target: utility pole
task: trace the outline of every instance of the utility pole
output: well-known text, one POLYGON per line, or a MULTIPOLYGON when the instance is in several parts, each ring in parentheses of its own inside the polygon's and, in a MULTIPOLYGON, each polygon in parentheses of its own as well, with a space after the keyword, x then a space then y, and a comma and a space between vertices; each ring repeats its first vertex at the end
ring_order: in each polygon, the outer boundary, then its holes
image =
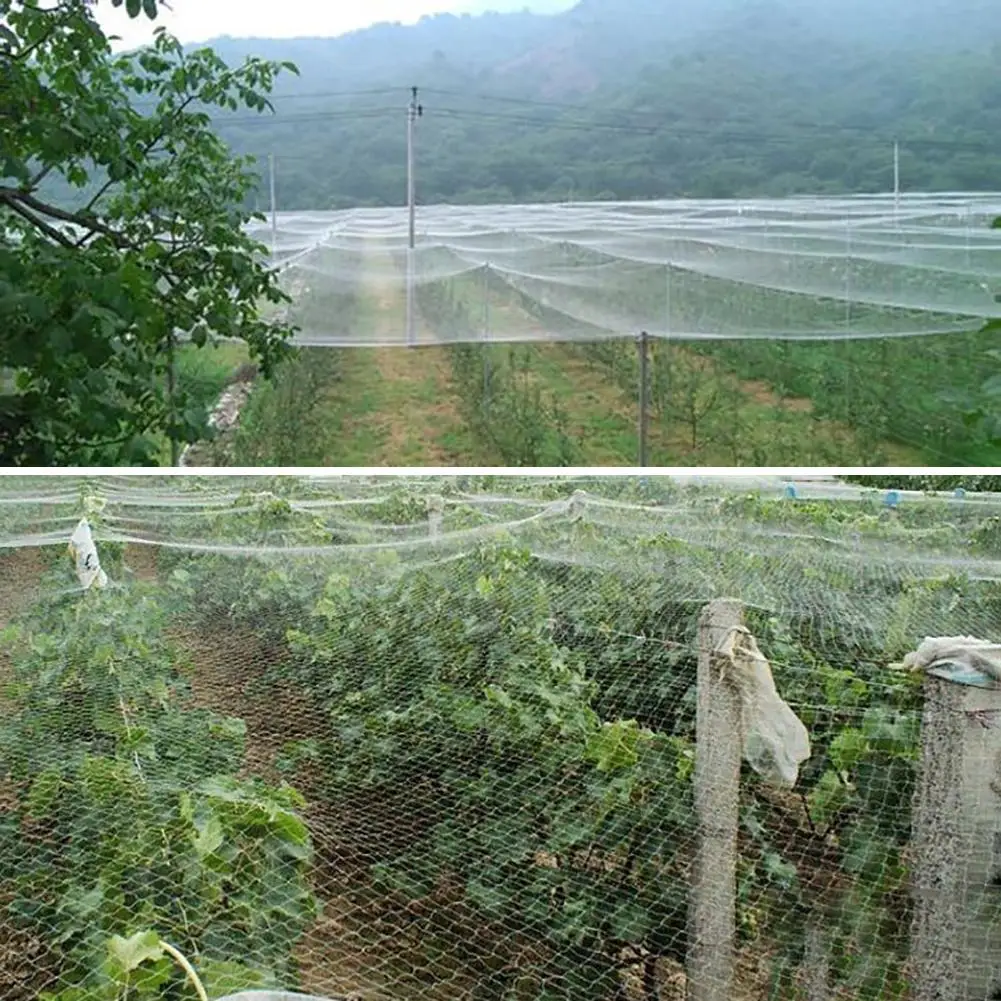
POLYGON ((408 226, 406 325, 408 346, 415 344, 414 316, 414 255, 416 243, 416 212, 415 157, 414 153, 416 120, 423 116, 423 109, 419 101, 419 87, 413 86, 411 93, 411 100, 408 108, 407 125, 407 180, 408 226))
POLYGON ((272 250, 273 264, 277 254, 277 217, 276 194, 276 171, 275 156, 273 152, 268 155, 269 165, 270 208, 271 220, 272 250))

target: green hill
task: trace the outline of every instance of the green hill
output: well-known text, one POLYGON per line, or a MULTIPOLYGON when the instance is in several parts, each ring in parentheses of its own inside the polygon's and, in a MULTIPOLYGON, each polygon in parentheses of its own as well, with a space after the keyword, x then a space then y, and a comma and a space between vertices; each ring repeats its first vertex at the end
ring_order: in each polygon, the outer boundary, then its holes
POLYGON ((430 17, 413 26, 385 24, 333 39, 255 40, 220 39, 213 43, 229 60, 251 53, 297 61, 303 76, 282 83, 274 120, 233 119, 220 125, 236 150, 279 157, 279 203, 284 210, 400 203, 405 187, 405 109, 411 84, 419 84, 425 113, 419 127, 419 193, 424 202, 584 198, 714 197, 884 191, 892 186, 892 142, 901 141, 902 186, 909 190, 995 190, 1001 175, 1001 43, 1001 4, 964 0, 945 6, 933 0, 797 0, 747 3, 734 0, 583 0, 569 12, 549 16, 526 12, 430 17))
MULTIPOLYGON (((531 10, 426 17, 416 25, 382 24, 334 38, 262 39, 219 38, 210 43, 231 63, 251 54, 296 62, 302 75, 280 78, 273 117, 240 113, 219 118, 218 127, 237 152, 259 155, 264 173, 269 152, 277 155, 279 207, 286 210, 400 204, 405 193, 406 111, 411 86, 420 85, 424 114, 418 129, 418 192, 421 202, 492 202, 605 198, 724 197, 888 191, 893 183, 893 143, 899 140, 904 191, 997 190, 1001 182, 1001 3, 983 0, 815 0, 583 0, 563 13, 539 13, 566 5, 567 0, 535 0, 531 10)), ((72 202, 86 196, 54 181, 48 197, 72 202)), ((515 5, 507 0, 470 0, 470 9, 515 5)), ((263 177, 256 204, 266 208, 268 185, 263 177)))

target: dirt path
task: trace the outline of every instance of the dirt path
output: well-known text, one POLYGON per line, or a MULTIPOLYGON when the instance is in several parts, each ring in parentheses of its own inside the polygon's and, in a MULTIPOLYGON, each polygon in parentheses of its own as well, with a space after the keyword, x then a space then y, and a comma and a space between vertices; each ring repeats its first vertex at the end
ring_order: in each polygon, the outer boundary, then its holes
POLYGON ((325 408, 330 420, 340 429, 324 462, 329 466, 449 466, 491 464, 468 430, 450 381, 450 365, 444 347, 388 347, 373 349, 343 349, 343 376, 328 395, 325 408))
POLYGON ((15 615, 29 604, 37 592, 41 578, 48 566, 43 551, 38 548, 20 547, 7 551, 0 559, 0 629, 8 624, 15 615))
MULTIPOLYGON (((345 349, 343 353, 343 376, 328 396, 327 409, 342 431, 336 440, 336 452, 325 457, 328 465, 415 466, 444 466, 494 464, 468 432, 460 401, 451 382, 451 368, 446 348, 426 345, 435 335, 418 313, 417 337, 423 346, 345 349)), ((405 290, 402 285, 391 288, 372 286, 361 291, 361 321, 396 333, 405 314, 405 290)), ((374 246, 371 250, 372 274, 391 273, 392 261, 385 252, 374 246)))

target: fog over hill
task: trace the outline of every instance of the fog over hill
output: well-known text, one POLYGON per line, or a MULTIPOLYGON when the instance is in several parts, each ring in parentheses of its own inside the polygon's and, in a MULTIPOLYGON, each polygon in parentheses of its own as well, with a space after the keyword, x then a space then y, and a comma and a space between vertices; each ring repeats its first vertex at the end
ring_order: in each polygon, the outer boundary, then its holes
POLYGON ((401 204, 405 190, 405 112, 411 85, 419 85, 425 114, 418 127, 418 191, 421 201, 471 202, 602 197, 730 197, 890 190, 893 141, 901 143, 901 174, 904 190, 995 190, 1001 187, 1001 3, 996 0, 581 0, 569 9, 565 0, 469 0, 471 11, 504 8, 502 12, 434 15, 413 25, 381 24, 333 38, 259 39, 222 38, 211 43, 231 62, 252 54, 297 62, 301 77, 283 76, 276 92, 277 116, 257 119, 244 113, 218 119, 224 135, 239 152, 277 155, 279 205, 286 209, 401 204))

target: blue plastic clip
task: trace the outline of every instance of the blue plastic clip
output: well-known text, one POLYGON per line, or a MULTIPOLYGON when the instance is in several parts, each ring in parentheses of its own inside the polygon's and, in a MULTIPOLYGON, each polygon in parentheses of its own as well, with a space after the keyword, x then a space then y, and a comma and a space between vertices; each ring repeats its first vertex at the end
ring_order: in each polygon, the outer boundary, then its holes
POLYGON ((932 676, 958 684, 966 686, 984 689, 997 689, 998 685, 992 678, 969 666, 949 662, 945 662, 929 668, 927 673, 932 676))
POLYGON ((796 486, 793 484, 787 484, 784 493, 785 498, 795 500, 798 496, 796 486))
POLYGON ((962 487, 957 487, 954 491, 953 496, 957 499, 965 499, 966 495, 966 490, 962 487))
POLYGON ((898 507, 900 503, 900 493, 896 490, 891 490, 886 493, 884 501, 886 506, 892 509, 894 509, 898 507))

